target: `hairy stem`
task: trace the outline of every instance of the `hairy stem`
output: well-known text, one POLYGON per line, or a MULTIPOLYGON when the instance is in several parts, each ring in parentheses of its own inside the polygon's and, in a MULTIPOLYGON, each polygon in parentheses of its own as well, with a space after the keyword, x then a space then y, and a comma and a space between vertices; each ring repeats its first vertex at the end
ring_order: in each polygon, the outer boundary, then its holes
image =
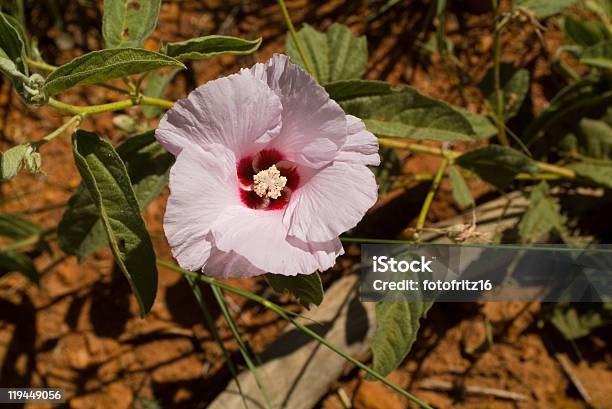
POLYGON ((140 96, 137 98, 127 99, 115 102, 98 105, 88 106, 78 106, 67 104, 53 98, 49 98, 48 104, 55 108, 75 115, 84 114, 95 114, 107 112, 112 112, 122 110, 133 106, 144 105, 158 106, 164 108, 170 108, 174 106, 174 102, 157 98, 145 96, 140 96))
POLYGON ((285 310, 280 306, 260 296, 241 289, 228 284, 211 277, 206 276, 200 273, 185 270, 166 261, 161 260, 157 260, 157 264, 159 265, 219 288, 223 289, 258 303, 267 308, 273 311, 299 329, 345 359, 383 383, 388 387, 406 397, 424 409, 432 409, 431 407, 397 385, 387 379, 361 362, 346 353, 309 328, 293 318, 289 312, 285 310))
POLYGON ((59 127, 55 130, 44 137, 32 143, 33 147, 37 148, 50 141, 61 134, 66 130, 73 125, 78 126, 82 120, 85 114, 77 114, 71 118, 65 123, 59 127))
POLYGON ((51 72, 55 71, 58 67, 55 66, 47 63, 43 61, 39 61, 31 59, 32 58, 27 58, 26 63, 31 67, 38 69, 42 71, 51 72))
POLYGON ((228 351, 220 337, 216 328, 216 326, 211 314, 205 302, 201 291, 195 279, 189 276, 184 276, 190 287, 199 306, 206 325, 208 328, 214 340, 220 348, 229 369, 236 383, 238 390, 242 397, 244 407, 248 409, 248 405, 242 391, 241 385, 238 379, 238 372, 234 364, 228 351))
POLYGON ((248 368, 254 377, 255 381, 263 396, 267 408, 271 409, 272 407, 267 391, 258 373, 256 366, 250 356, 248 349, 242 340, 238 329, 228 309, 227 308, 225 298, 221 289, 211 285, 211 289, 229 327, 235 340, 238 344, 241 353, 246 363, 248 368))
POLYGON ((429 190, 427 194, 418 217, 416 227, 416 231, 419 232, 424 226, 426 219, 428 213, 432 202, 437 191, 443 176, 446 168, 448 164, 448 159, 444 157, 435 175, 429 190))
POLYGON ((284 0, 278 0, 278 4, 280 8, 291 37, 294 43, 306 70, 318 81, 316 73, 311 65, 309 60, 306 57, 301 43, 297 35, 286 6, 284 0))
MULTIPOLYGON (((501 88, 500 67, 501 51, 501 33, 506 20, 505 19, 500 22, 495 24, 493 50, 494 48, 494 81, 495 103, 495 118, 498 131, 498 139, 503 146, 509 146, 509 142, 506 134, 504 112, 504 98, 503 91, 501 88)), ((497 1, 493 0, 494 11, 497 13, 497 1)))
MULTIPOLYGON (((415 153, 419 153, 448 158, 451 164, 453 160, 462 155, 462 152, 450 150, 443 150, 440 148, 431 147, 405 141, 390 138, 380 137, 378 140, 381 146, 391 147, 399 149, 404 149, 415 153)), ((541 170, 550 174, 566 179, 572 180, 576 178, 576 174, 574 170, 557 165, 549 164, 545 162, 534 161, 541 170)), ((522 179, 528 178, 524 174, 520 174, 522 179)))

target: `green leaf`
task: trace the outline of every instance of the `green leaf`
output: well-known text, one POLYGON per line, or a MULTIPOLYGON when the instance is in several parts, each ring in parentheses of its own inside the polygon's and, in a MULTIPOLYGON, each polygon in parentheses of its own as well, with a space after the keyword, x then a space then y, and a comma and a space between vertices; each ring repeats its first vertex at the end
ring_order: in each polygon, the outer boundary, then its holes
POLYGON ((204 59, 224 54, 239 55, 247 55, 253 53, 260 47, 262 41, 261 37, 255 40, 245 40, 237 37, 217 35, 212 35, 191 39, 186 41, 169 43, 164 46, 161 52, 180 61, 199 59, 204 59))
POLYGON ((104 0, 104 9, 102 29, 107 48, 120 48, 141 47, 146 39, 156 27, 161 4, 161 0, 104 0))
POLYGON ((474 133, 473 138, 477 140, 487 139, 497 134, 498 131, 496 126, 491 122, 488 117, 474 113, 468 111, 459 107, 452 106, 453 109, 462 115, 468 122, 472 128, 474 133))
POLYGON ((26 57, 25 46, 20 33, 18 30, 5 14, 0 12, 0 47, 9 60, 13 62, 18 71, 26 75, 28 74, 28 70, 26 62, 26 57))
POLYGON ((411 302, 384 299, 376 304, 376 314, 377 326, 373 338, 371 347, 373 354, 373 370, 384 376, 388 375, 400 365, 409 352, 416 338, 420 323, 420 319, 425 316, 432 304, 431 302, 411 302))
POLYGON ((0 179, 4 181, 12 180, 22 169, 25 166, 30 173, 34 174, 40 171, 40 153, 28 143, 24 143, 13 147, 2 153, 0 157, 0 179))
POLYGON ((20 218, 19 217, 7 214, 0 214, 0 236, 9 238, 13 240, 21 240, 35 235, 39 235, 43 232, 43 228, 39 225, 28 220, 20 218))
POLYGON ((406 87, 395 89, 385 82, 365 80, 336 81, 326 85, 326 89, 332 98, 337 101, 348 114, 354 115, 364 120, 366 126, 371 132, 385 136, 404 137, 414 139, 427 139, 444 141, 463 140, 468 141, 476 139, 474 131, 465 116, 446 103, 425 96, 417 92, 414 88, 406 87))
MULTIPOLYGON (((322 84, 343 80, 358 79, 362 77, 365 71, 367 63, 367 41, 364 36, 354 37, 350 29, 343 25, 334 22, 325 33, 319 32, 306 23, 297 35, 304 49, 305 57, 313 68, 318 82, 322 84)), ((293 62, 305 68, 304 64, 291 37, 287 36, 286 52, 293 62)))
POLYGON ((286 276, 278 274, 266 274, 266 280, 275 292, 280 293, 287 291, 294 295, 303 307, 310 308, 311 304, 318 306, 323 300, 324 293, 321 280, 318 271, 308 275, 286 276))
POLYGON ((98 210, 114 257, 119 267, 125 275, 139 303, 143 317, 151 308, 157 292, 157 276, 156 259, 151 240, 141 215, 137 199, 132 188, 126 167, 111 145, 94 133, 78 130, 73 136, 73 149, 76 165, 86 187, 98 210))
MULTIPOLYGON (((30 56, 30 44, 27 33, 25 28, 18 19, 8 14, 4 14, 4 16, 7 20, 10 25, 16 30, 22 43, 24 48, 22 53, 26 56, 30 56)), ((25 65, 27 68, 27 61, 25 65)))
POLYGON ((569 168, 574 170, 578 176, 582 177, 588 181, 598 185, 604 186, 608 188, 612 188, 612 164, 584 162, 579 162, 566 166, 569 168))
POLYGON ((334 23, 327 29, 326 34, 330 54, 329 61, 329 82, 354 79, 360 79, 365 72, 368 58, 367 43, 366 36, 354 37, 350 29, 342 24, 334 23))
POLYGON ((574 4, 577 0, 513 0, 513 8, 523 7, 533 12, 537 18, 544 18, 556 14, 560 12, 565 8, 574 4))
POLYGON ((550 195, 550 190, 547 182, 542 182, 531 191, 529 199, 529 205, 525 213, 524 213, 518 226, 519 234, 522 243, 530 244, 535 242, 545 234, 554 230, 563 237, 567 231, 564 226, 565 220, 560 211, 560 206, 553 199, 550 195))
POLYGON ((514 149, 497 145, 492 145, 476 149, 463 154, 456 159, 455 163, 462 167, 473 171, 482 179, 502 189, 511 183, 516 175, 521 172, 532 173, 538 173, 539 169, 536 163, 531 159, 522 153, 514 149))
MULTIPOLYGON (((162 98, 169 83, 171 82, 178 70, 173 70, 169 73, 153 72, 149 77, 144 91, 144 95, 155 98, 162 98)), ((162 113, 163 109, 160 107, 150 105, 140 106, 145 117, 150 118, 156 117, 162 113)))
POLYGON ((3 273, 14 272, 19 272, 24 274, 32 281, 37 284, 39 283, 39 274, 32 261, 27 255, 16 251, 0 251, 0 277, 3 273))
POLYGON ((471 193, 469 188, 459 170, 454 166, 449 167, 449 178, 452 188, 452 194, 455 201, 462 207, 466 207, 474 204, 474 200, 471 193))
POLYGON ((51 96, 77 85, 100 83, 111 79, 124 77, 129 75, 142 73, 166 67, 186 68, 181 62, 162 54, 142 49, 122 48, 96 51, 80 56, 61 66, 47 77, 44 87, 47 94, 51 96))
POLYGON ((583 53, 580 62, 584 64, 606 69, 612 69, 612 40, 608 40, 597 44, 586 49, 583 53))
MULTIPOLYGON (((512 63, 502 63, 500 66, 500 82, 504 104, 503 110, 505 119, 509 119, 513 117, 518 113, 523 102, 529 91, 530 75, 528 70, 524 69, 517 69, 512 63)), ((479 85, 479 87, 493 109, 496 107, 494 80, 494 68, 491 67, 479 85)))
POLYGON ((612 127, 602 120, 596 120, 588 118, 582 118, 579 123, 577 131, 574 133, 577 139, 578 149, 581 154, 593 158, 603 160, 608 160, 612 159, 612 127))
MULTIPOLYGON (((145 209, 167 184, 169 168, 174 161, 173 156, 164 150, 154 138, 154 131, 149 131, 132 137, 116 147, 116 151, 125 163, 132 186, 141 210, 145 209)), ((76 255, 78 259, 82 260, 100 248, 108 244, 99 212, 85 186, 81 185, 70 199, 66 210, 58 228, 58 235, 60 247, 66 253, 76 255)))
MULTIPOLYGON (((550 105, 535 118, 528 126, 523 135, 523 139, 528 143, 532 142, 538 135, 541 131, 548 130, 559 122, 568 119, 572 122, 578 121, 573 114, 580 113, 583 105, 598 99, 609 88, 606 82, 601 76, 590 76, 581 79, 574 83, 569 85, 563 89, 551 100, 550 105)), ((607 105, 607 102, 602 100, 601 103, 607 105)))
POLYGON ((579 20, 570 15, 565 17, 561 26, 564 35, 570 42, 583 47, 589 47, 610 38, 610 34, 604 24, 598 21, 587 21, 579 20))

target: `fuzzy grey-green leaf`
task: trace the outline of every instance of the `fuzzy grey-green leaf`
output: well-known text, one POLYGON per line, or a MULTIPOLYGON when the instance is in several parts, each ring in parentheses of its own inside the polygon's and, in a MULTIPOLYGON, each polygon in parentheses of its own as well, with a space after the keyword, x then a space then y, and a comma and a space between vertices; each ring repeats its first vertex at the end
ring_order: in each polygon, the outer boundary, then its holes
POLYGON ((474 200, 471 193, 469 188, 459 170, 454 166, 449 167, 449 178, 452 188, 452 194, 455 201, 462 207, 466 207, 474 204, 474 200))
MULTIPOLYGON (((177 70, 173 70, 169 73, 164 73, 157 71, 152 73, 149 77, 144 91, 144 95, 155 98, 161 98, 163 95, 168 85, 172 80, 177 72, 177 70)), ((149 105, 141 106, 142 113, 148 118, 152 118, 157 116, 164 110, 160 107, 149 105)))
POLYGON ((414 88, 406 87, 395 89, 385 82, 365 80, 351 80, 331 83, 326 85, 326 89, 332 98, 337 101, 347 113, 363 119, 369 131, 379 135, 417 139, 426 139, 446 141, 461 140, 468 141, 477 139, 470 123, 463 115, 448 104, 420 94, 414 88))
POLYGON ((612 189, 612 162, 608 163, 586 162, 578 162, 567 166, 568 168, 573 169, 577 175, 593 183, 612 189))
POLYGON ((101 139, 97 134, 79 130, 73 136, 73 150, 76 164, 84 184, 98 211, 114 258, 128 280, 139 303, 143 317, 151 309, 157 292, 157 274, 156 259, 151 240, 141 215, 139 205, 131 185, 127 170, 122 160, 109 143, 101 139))
POLYGON ((476 149, 463 154, 456 159, 455 163, 462 167, 473 171, 482 179, 502 189, 512 182, 516 174, 523 172, 528 173, 538 173, 539 169, 535 161, 518 151, 514 149, 497 145, 491 145, 485 147, 476 149))
MULTIPOLYGON (((503 111, 505 119, 510 119, 518 113, 529 90, 530 80, 530 75, 528 70, 524 69, 517 69, 512 63, 502 63, 500 66, 500 82, 503 99, 503 111)), ((479 85, 479 87, 493 109, 496 108, 494 80, 494 71, 491 67, 479 85)))
POLYGON ((557 231, 562 237, 566 232, 564 225, 565 221, 560 212, 560 207, 553 199, 550 195, 550 190, 547 182, 542 182, 531 191, 529 199, 529 205, 522 217, 518 227, 519 231, 519 235, 522 243, 530 244, 535 242, 545 234, 553 230, 557 231))
POLYGON ((180 61, 198 59, 203 59, 225 54, 238 55, 245 55, 253 53, 260 47, 262 41, 261 37, 255 40, 245 40, 237 37, 217 35, 213 35, 191 39, 180 42, 173 42, 166 44, 162 50, 163 53, 180 61))
MULTIPOLYGON (((168 171, 173 162, 173 157, 161 147, 154 137, 154 131, 150 131, 134 136, 116 147, 116 151, 125 163, 135 195, 142 210, 156 197, 167 184, 168 178, 168 171)), ((70 199, 66 210, 58 228, 58 236, 60 248, 67 253, 76 255, 78 259, 82 260, 103 246, 108 244, 98 210, 85 187, 81 185, 70 199)))
POLYGON ((142 49, 124 48, 95 51, 85 54, 61 66, 47 77, 44 86, 46 93, 51 96, 77 85, 100 83, 111 79, 124 77, 129 75, 142 73, 165 67, 186 68, 182 63, 166 55, 142 49))
POLYGON ((377 326, 373 338, 371 347, 373 354, 373 370, 384 376, 389 374, 398 367, 409 352, 417 336, 421 318, 425 316, 432 304, 431 302, 413 302, 384 299, 376 304, 376 314, 377 326))
MULTIPOLYGON (((349 28, 334 22, 325 33, 319 32, 307 24, 297 33, 299 40, 303 47, 306 58, 315 72, 316 79, 322 84, 343 80, 360 79, 364 73, 366 68, 368 55, 367 50, 367 39, 363 36, 355 37, 349 28)), ((289 35, 287 36, 286 51, 294 63, 306 68, 292 39, 289 35)))
POLYGON ((318 306, 323 300, 323 289, 321 280, 318 271, 308 275, 286 276, 278 274, 266 274, 266 280, 275 292, 280 293, 288 291, 295 296, 304 307, 309 308, 313 304, 318 306))
POLYGON ((156 27, 162 0, 104 0, 104 9, 102 30, 107 48, 118 48, 141 47, 146 39, 156 27))
POLYGON ((0 13, 0 47, 6 55, 15 65, 18 71, 26 75, 28 74, 28 68, 25 60, 26 56, 25 49, 25 45, 19 31, 4 13, 0 13))
POLYGON ((588 48, 583 52, 580 62, 584 64, 589 65, 600 68, 608 69, 612 69, 612 40, 608 40, 596 44, 588 48))

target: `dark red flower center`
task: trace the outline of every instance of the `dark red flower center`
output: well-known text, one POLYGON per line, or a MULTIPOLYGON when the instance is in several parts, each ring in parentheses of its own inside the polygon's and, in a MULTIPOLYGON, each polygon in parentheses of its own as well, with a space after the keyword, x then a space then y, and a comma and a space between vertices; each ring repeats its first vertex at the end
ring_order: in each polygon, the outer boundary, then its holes
POLYGON ((288 203, 292 192, 299 186, 299 176, 295 163, 286 160, 280 152, 274 149, 265 149, 255 155, 242 158, 237 165, 237 175, 239 180, 241 199, 246 206, 256 209, 275 210, 284 208, 288 203))

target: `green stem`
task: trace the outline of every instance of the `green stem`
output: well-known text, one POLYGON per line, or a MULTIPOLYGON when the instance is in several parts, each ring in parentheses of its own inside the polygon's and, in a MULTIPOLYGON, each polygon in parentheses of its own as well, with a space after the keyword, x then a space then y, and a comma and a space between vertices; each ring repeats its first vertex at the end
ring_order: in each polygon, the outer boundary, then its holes
MULTIPOLYGON (((378 137, 379 145, 400 149, 404 149, 416 153, 421 153, 435 156, 448 158, 451 163, 455 159, 463 154, 462 152, 450 150, 443 150, 440 148, 431 147, 418 144, 401 140, 382 137, 378 137)), ((557 165, 549 164, 545 162, 534 161, 541 170, 560 177, 566 179, 572 180, 576 178, 576 174, 574 170, 557 165)), ((521 178, 525 179, 526 177, 521 173, 521 178)), ((533 176, 540 175, 538 174, 534 174, 533 176)))
POLYGON ((79 114, 74 116, 69 120, 61 126, 49 134, 42 138, 32 143, 33 148, 37 148, 52 140, 61 134, 66 130, 73 125, 78 126, 81 121, 85 115, 83 114, 79 114))
POLYGON ((142 105, 147 105, 156 106, 164 108, 170 108, 174 106, 174 102, 157 98, 141 96, 139 98, 127 99, 115 102, 98 105, 82 107, 64 103, 53 98, 49 98, 48 104, 55 108, 75 115, 86 114, 97 114, 105 112, 110 112, 122 110, 133 106, 142 105))
POLYGON ((37 61, 30 58, 27 58, 26 63, 30 66, 34 68, 38 69, 42 71, 51 72, 55 71, 58 67, 52 65, 44 62, 45 61, 37 61))
POLYGON ((210 287, 230 329, 234 338, 238 344, 241 353, 246 363, 248 368, 254 377, 257 385, 263 395, 266 405, 266 407, 271 409, 272 407, 268 394, 264 385, 259 376, 256 366, 250 356, 246 346, 242 340, 238 329, 226 305, 226 302, 222 290, 214 286, 210 287))
POLYGON ((223 289, 258 303, 274 312, 308 335, 356 366, 369 374, 373 377, 382 382, 388 387, 406 397, 424 409, 432 409, 431 407, 397 385, 359 361, 349 355, 298 321, 291 317, 290 313, 286 311, 280 306, 260 296, 232 286, 226 283, 199 273, 185 270, 166 261, 161 260, 157 260, 157 264, 187 276, 189 276, 213 286, 223 289))
POLYGON ((418 217, 416 227, 416 231, 419 232, 424 226, 429 209, 442 179, 445 170, 448 163, 448 158, 444 157, 435 175, 422 207, 418 217))
POLYGON ((278 4, 281 10, 285 22, 289 31, 291 37, 294 43, 306 70, 318 81, 316 73, 311 65, 309 60, 307 59, 300 41, 297 35, 286 6, 284 0, 278 0, 278 4))
MULTIPOLYGON (((509 146, 509 142, 506 134, 504 112, 504 96, 501 87, 500 69, 501 51, 501 32, 506 21, 505 19, 495 25, 494 40, 493 46, 494 52, 494 80, 495 102, 495 116, 498 133, 498 139, 503 146, 509 146)), ((497 1, 493 0, 494 9, 497 13, 497 1)))
POLYGON ((56 228, 50 228, 43 231, 40 234, 36 234, 14 242, 8 245, 1 250, 1 252, 5 252, 18 250, 30 247, 36 244, 43 238, 52 233, 56 231, 56 228))
POLYGON ((244 407, 248 408, 245 397, 243 395, 241 386, 238 379, 238 372, 233 362, 229 353, 221 339, 217 331, 216 326, 211 314, 204 301, 202 293, 195 279, 189 276, 184 276, 189 285, 200 308, 206 325, 208 327, 213 339, 219 346, 230 371, 236 383, 238 390, 242 397, 244 407))

